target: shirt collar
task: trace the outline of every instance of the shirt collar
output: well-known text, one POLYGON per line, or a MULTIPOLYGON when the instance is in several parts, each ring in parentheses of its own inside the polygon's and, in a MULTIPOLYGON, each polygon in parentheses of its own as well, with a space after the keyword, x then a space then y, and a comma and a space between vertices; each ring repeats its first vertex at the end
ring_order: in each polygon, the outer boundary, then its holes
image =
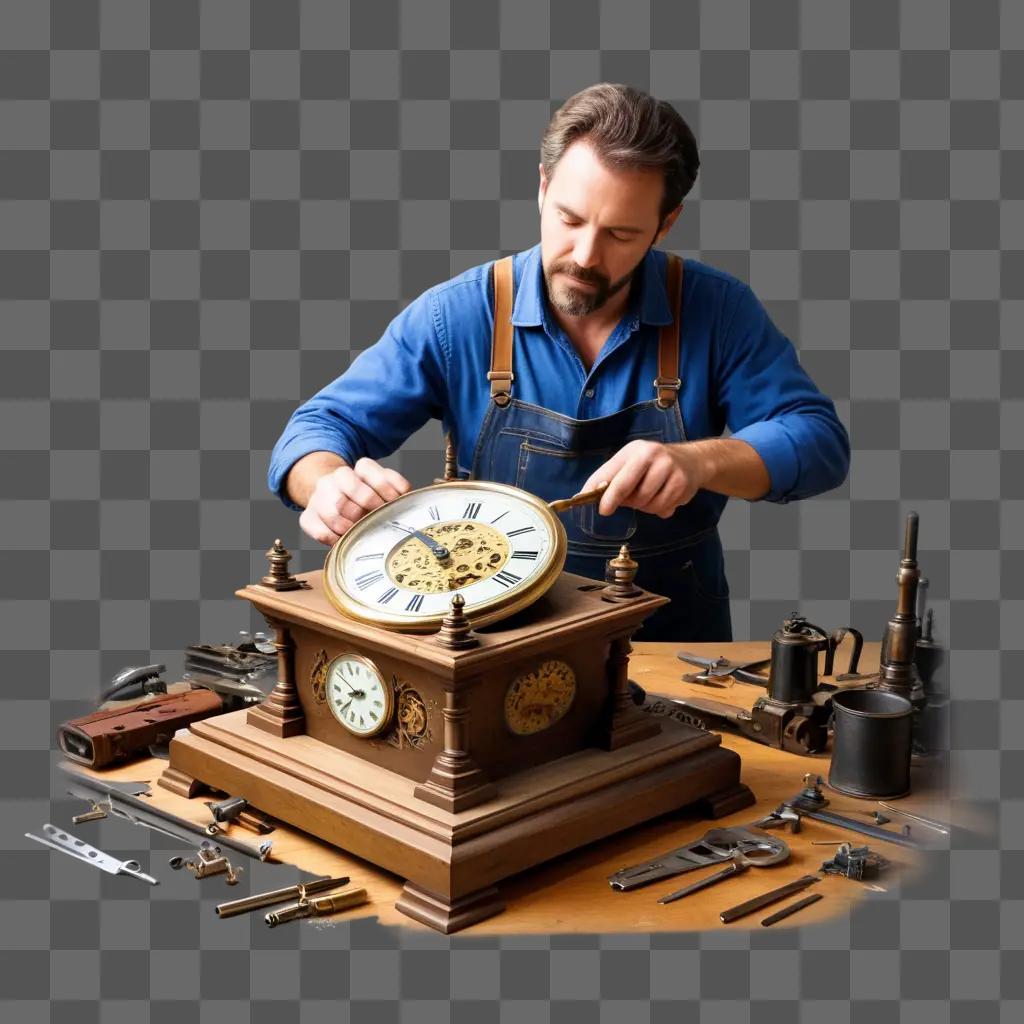
MULTIPOLYGON (((536 245, 524 254, 520 278, 516 291, 511 320, 514 326, 542 326, 546 321, 546 291, 540 254, 540 246, 536 245)), ((650 325, 664 325, 672 322, 672 311, 666 292, 664 279, 665 271, 665 254, 649 248, 638 270, 639 282, 639 301, 633 309, 638 311, 640 320, 650 325)))

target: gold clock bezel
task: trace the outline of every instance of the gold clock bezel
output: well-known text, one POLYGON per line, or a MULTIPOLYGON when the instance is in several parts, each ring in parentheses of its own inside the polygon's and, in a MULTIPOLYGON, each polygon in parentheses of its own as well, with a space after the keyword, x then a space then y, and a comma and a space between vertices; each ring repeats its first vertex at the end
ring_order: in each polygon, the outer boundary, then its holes
MULTIPOLYGON (((522 489, 499 483, 457 480, 428 486, 410 491, 393 501, 405 500, 411 496, 443 491, 454 486, 491 494, 502 494, 528 504, 549 525, 553 540, 547 559, 547 565, 522 587, 466 608, 466 613, 473 626, 483 626, 515 613, 531 604, 547 592, 561 573, 567 555, 567 540, 564 526, 545 501, 522 489)), ((348 553, 385 512, 394 502, 389 502, 364 516, 332 546, 325 559, 323 577, 326 596, 337 610, 348 617, 395 631, 418 633, 437 632, 448 610, 438 614, 421 616, 372 608, 346 591, 342 583, 341 569, 348 553)))
POLYGON ((325 686, 329 683, 333 667, 339 660, 358 661, 368 668, 379 678, 384 696, 384 709, 379 723, 370 731, 358 731, 340 717, 332 700, 327 695, 326 702, 335 721, 344 728, 349 735, 359 739, 370 739, 378 736, 390 727, 395 709, 395 701, 394 688, 377 665, 368 657, 351 652, 343 652, 330 660, 324 670, 325 686))

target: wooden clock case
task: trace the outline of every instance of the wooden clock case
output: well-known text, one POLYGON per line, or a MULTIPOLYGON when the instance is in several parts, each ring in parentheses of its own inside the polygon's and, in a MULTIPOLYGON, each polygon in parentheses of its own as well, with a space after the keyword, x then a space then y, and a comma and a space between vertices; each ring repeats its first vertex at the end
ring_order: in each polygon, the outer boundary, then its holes
POLYGON ((198 722, 175 736, 161 785, 190 798, 206 786, 248 799, 253 806, 407 879, 397 907, 406 914, 447 934, 503 910, 497 882, 533 865, 669 811, 700 801, 710 817, 730 813, 755 801, 740 779, 740 757, 720 746, 720 737, 674 720, 647 715, 632 703, 628 687, 629 638, 665 599, 642 591, 630 598, 611 598, 607 587, 564 572, 544 597, 513 617, 471 633, 476 645, 450 650, 433 637, 397 633, 341 616, 326 599, 320 571, 292 578, 302 585, 283 591, 253 583, 236 593, 254 604, 274 630, 279 662, 278 685, 263 705, 198 722), (344 652, 369 657, 395 689, 399 714, 391 729, 369 740, 343 730, 323 699, 319 676, 328 662, 344 652), (504 722, 504 699, 511 681, 553 659, 570 665, 576 678, 576 695, 567 712, 549 728, 531 735, 515 735, 504 722))

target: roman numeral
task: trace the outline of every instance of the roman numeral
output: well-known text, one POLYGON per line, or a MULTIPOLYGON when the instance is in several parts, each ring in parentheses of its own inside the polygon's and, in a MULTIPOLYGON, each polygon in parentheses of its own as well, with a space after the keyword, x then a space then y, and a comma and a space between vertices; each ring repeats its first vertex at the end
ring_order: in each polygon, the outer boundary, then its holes
POLYGON ((492 524, 498 522, 502 518, 508 514, 508 509, 499 515, 496 519, 491 521, 492 524))
POLYGON ((463 514, 463 518, 476 520, 481 508, 481 502, 469 502, 463 514))
POLYGON ((420 594, 414 594, 406 606, 406 611, 413 612, 419 611, 423 603, 424 595, 420 594))
POLYGON ((384 578, 383 573, 379 571, 362 574, 354 580, 360 590, 364 590, 375 583, 384 578))
POLYGON ((513 585, 521 581, 522 577, 516 575, 507 571, 503 570, 494 576, 494 579, 503 586, 508 587, 513 585))
POLYGON ((539 551, 533 550, 527 550, 522 550, 513 551, 510 557, 516 559, 521 559, 535 561, 539 555, 539 551))
POLYGON ((378 598, 378 603, 387 604, 398 592, 396 587, 392 587, 378 598))
POLYGON ((511 531, 507 532, 506 536, 511 537, 518 536, 526 533, 535 531, 535 527, 531 526, 524 527, 511 531))
POLYGON ((366 561, 380 559, 384 557, 382 552, 375 553, 365 554, 356 557, 355 561, 366 561))
POLYGON ((431 519, 435 521, 440 521, 439 509, 435 505, 431 505, 428 510, 431 519))

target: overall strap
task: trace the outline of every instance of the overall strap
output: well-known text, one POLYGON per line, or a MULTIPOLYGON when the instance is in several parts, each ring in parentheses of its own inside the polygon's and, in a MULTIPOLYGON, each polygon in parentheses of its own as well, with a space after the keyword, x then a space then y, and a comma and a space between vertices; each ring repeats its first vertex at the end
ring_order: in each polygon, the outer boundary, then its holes
POLYGON ((496 261, 493 266, 494 302, 494 321, 492 341, 491 368, 487 375, 490 386, 490 398, 500 407, 506 406, 511 398, 511 387, 514 377, 512 370, 514 331, 511 321, 513 302, 513 257, 509 256, 496 261))
POLYGON ((675 254, 667 253, 666 291, 670 301, 673 315, 671 324, 661 326, 659 333, 658 376, 653 383, 657 393, 657 405, 665 410, 677 401, 681 385, 679 376, 680 342, 680 312, 683 278, 683 260, 675 254))

